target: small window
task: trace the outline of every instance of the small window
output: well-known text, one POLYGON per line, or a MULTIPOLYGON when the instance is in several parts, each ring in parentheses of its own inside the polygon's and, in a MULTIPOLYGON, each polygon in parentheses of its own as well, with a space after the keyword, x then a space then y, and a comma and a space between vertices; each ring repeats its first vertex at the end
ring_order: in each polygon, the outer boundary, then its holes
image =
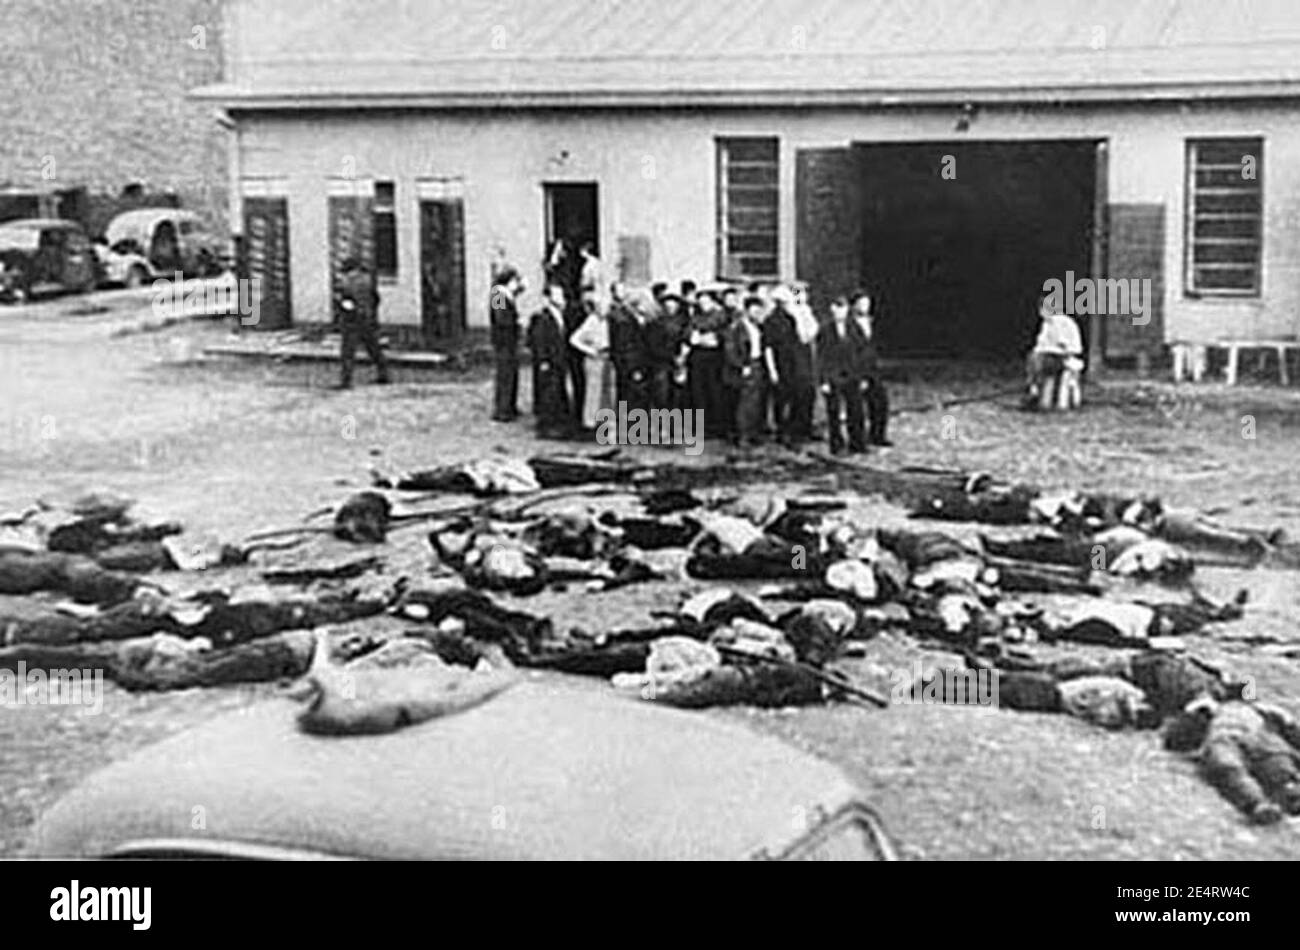
POLYGON ((718 278, 730 280, 776 280, 779 276, 779 138, 724 138, 717 140, 718 175, 718 278))
POLYGON ((396 206, 395 183, 386 181, 377 181, 374 188, 373 221, 374 256, 376 273, 378 277, 396 278, 398 273, 396 206))
POLYGON ((1210 139, 1189 141, 1187 155, 1188 192, 1187 209, 1187 294, 1194 296, 1259 296, 1262 284, 1263 196, 1263 139, 1210 139))

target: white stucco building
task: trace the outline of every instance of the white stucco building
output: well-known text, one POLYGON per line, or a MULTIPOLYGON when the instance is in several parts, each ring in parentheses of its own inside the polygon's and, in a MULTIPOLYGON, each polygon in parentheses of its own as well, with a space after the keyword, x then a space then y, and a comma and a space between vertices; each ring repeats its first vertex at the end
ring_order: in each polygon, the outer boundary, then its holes
POLYGON ((374 254, 384 285, 384 322, 437 340, 486 323, 492 264, 503 257, 522 267, 536 285, 547 239, 565 234, 595 239, 608 270, 632 280, 808 279, 816 299, 866 283, 881 298, 883 343, 898 354, 1014 353, 1033 332, 1032 300, 1045 281, 1068 273, 1152 281, 1151 322, 1099 317, 1088 328, 1093 351, 1114 358, 1157 354, 1170 342, 1295 336, 1300 324, 1300 6, 1286 0, 997 0, 736 0, 724 4, 681 0, 426 0, 231 0, 226 27, 226 82, 196 91, 232 118, 231 216, 261 274, 278 275, 283 318, 304 322, 329 320, 332 266, 355 247, 374 254))

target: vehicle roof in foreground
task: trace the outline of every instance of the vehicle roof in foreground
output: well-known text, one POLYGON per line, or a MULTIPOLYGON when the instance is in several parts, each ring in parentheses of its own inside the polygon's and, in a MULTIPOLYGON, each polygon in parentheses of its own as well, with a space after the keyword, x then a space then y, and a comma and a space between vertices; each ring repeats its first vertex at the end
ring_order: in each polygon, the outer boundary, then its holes
POLYGON ((29 850, 40 856, 92 857, 110 854, 142 842, 165 841, 200 854, 215 841, 323 855, 392 859, 719 859, 781 854, 820 819, 852 806, 859 796, 840 771, 779 741, 705 714, 681 712, 566 683, 528 680, 468 711, 378 737, 332 738, 309 736, 296 728, 296 704, 278 698, 225 716, 145 750, 92 776, 41 819, 29 850))

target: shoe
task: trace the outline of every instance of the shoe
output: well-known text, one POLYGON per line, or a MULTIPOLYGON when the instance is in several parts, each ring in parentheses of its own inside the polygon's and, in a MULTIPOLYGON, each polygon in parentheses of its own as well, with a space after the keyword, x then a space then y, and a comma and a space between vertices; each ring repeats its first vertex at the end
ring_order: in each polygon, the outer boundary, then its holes
POLYGON ((887 439, 874 439, 870 442, 872 446, 880 448, 891 448, 895 447, 895 443, 887 439))
POLYGON ((517 416, 494 416, 491 419, 492 423, 509 424, 517 421, 517 416))

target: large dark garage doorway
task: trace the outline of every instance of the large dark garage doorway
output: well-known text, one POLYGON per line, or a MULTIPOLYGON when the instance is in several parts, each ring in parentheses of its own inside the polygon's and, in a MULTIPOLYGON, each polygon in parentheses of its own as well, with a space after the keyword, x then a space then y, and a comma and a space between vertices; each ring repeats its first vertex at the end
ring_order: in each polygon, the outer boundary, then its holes
POLYGON ((1098 206, 1104 207, 1096 141, 1054 141, 1050 142, 856 144, 852 148, 809 152, 801 158, 799 266, 814 281, 860 284, 873 290, 877 299, 879 341, 884 352, 895 357, 1017 358, 1031 346, 1037 330, 1035 303, 1045 281, 1072 272, 1081 279, 1101 272, 1098 206))

